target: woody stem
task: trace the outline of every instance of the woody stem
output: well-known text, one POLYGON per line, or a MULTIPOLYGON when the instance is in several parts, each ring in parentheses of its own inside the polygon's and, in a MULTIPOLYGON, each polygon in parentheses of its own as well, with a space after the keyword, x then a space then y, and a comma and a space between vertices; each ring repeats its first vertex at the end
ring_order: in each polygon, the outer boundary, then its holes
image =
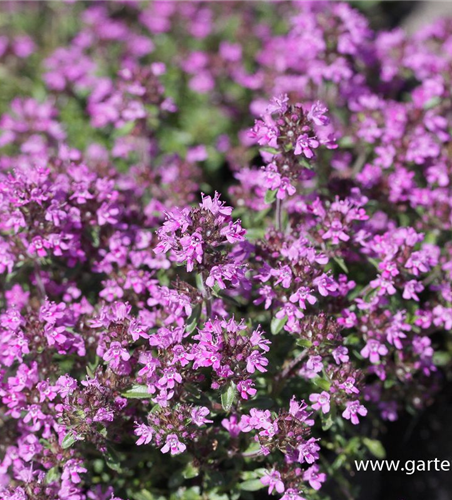
POLYGON ((282 203, 281 199, 277 198, 276 203, 276 215, 275 213, 276 219, 276 224, 278 231, 282 231, 282 203))

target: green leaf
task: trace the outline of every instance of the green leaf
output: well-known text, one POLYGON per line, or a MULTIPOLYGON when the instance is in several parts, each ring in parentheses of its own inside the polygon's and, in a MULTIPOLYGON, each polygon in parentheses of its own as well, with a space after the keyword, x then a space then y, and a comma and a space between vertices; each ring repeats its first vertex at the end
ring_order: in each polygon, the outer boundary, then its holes
POLYGON ((345 336, 344 344, 347 345, 355 345, 359 343, 360 343, 361 339, 356 335, 355 334, 351 334, 346 337, 345 336))
POLYGON ((235 299, 235 298, 228 295, 222 290, 217 290, 219 291, 212 291, 212 295, 218 298, 220 298, 235 306, 239 307, 241 306, 240 302, 235 299))
MULTIPOLYGON (((258 223, 262 221, 269 213, 271 211, 271 207, 267 207, 267 208, 260 210, 257 214, 253 214, 252 221, 253 225, 258 225, 258 223)), ((247 229, 247 235, 249 230, 250 229, 247 229)), ((241 218, 239 217, 238 217, 236 218, 241 218)))
MULTIPOLYGON (((263 475, 257 472, 257 470, 251 470, 249 471, 242 471, 240 474, 241 479, 244 481, 252 480, 253 479, 259 478, 263 475)), ((265 470, 264 468, 264 472, 265 474, 265 470)))
POLYGON ((279 149, 267 146, 265 147, 260 148, 260 151, 262 151, 270 153, 275 155, 280 153, 279 149))
POLYGON ((253 456, 260 452, 261 447, 260 443, 256 442, 251 442, 251 443, 247 449, 243 452, 243 456, 245 456, 245 457, 249 455, 253 456))
POLYGON ((313 379, 314 384, 322 389, 328 392, 331 386, 330 382, 320 377, 317 377, 313 379))
POLYGON ((63 438, 62 445, 61 445, 63 449, 67 449, 71 447, 77 440, 70 430, 70 432, 63 438))
POLYGON ((86 367, 86 371, 89 378, 95 378, 95 376, 94 372, 89 364, 86 367))
POLYGON ((228 386, 226 390, 222 393, 221 398, 221 402, 223 409, 228 413, 231 409, 236 397, 236 388, 235 384, 231 382, 228 386))
POLYGON ((312 346, 312 341, 311 341, 307 339, 297 339, 296 342, 297 345, 304 348, 308 348, 312 346))
POLYGON ((335 471, 341 469, 345 463, 349 460, 347 456, 344 454, 340 454, 334 461, 331 468, 335 471))
POLYGON ((363 443, 368 449, 375 457, 380 459, 384 459, 386 455, 386 452, 381 442, 380 441, 368 438, 363 438, 363 443))
POLYGON ((322 429, 325 431, 329 430, 332 426, 334 422, 334 421, 332 416, 330 412, 328 415, 323 415, 323 413, 321 418, 322 422, 322 429))
POLYGON ((352 137, 348 136, 343 136, 339 141, 339 146, 342 148, 352 147, 354 145, 354 141, 352 137))
POLYGON ((242 483, 239 486, 241 490, 253 492, 253 491, 257 491, 265 487, 260 480, 261 479, 252 479, 254 480, 249 480, 242 483))
POLYGON ((299 163, 305 168, 311 170, 313 169, 313 165, 306 159, 302 157, 299 158, 299 163))
POLYGON ((427 110, 431 109, 437 106, 441 103, 441 99, 439 97, 435 96, 426 102, 423 107, 426 111, 427 110))
POLYGON ((191 462, 187 464, 187 465, 183 471, 182 474, 185 479, 190 479, 198 476, 199 474, 199 468, 194 466, 193 465, 191 462))
POLYGON ((151 408, 150 413, 157 413, 161 408, 162 407, 158 404, 156 404, 151 408))
POLYGON ((433 357, 433 361, 436 367, 437 366, 446 366, 450 363, 451 355, 447 352, 439 351, 434 353, 433 357))
POLYGON ((273 335, 277 335, 283 328, 287 322, 288 319, 286 315, 284 318, 280 319, 276 318, 276 317, 272 319, 271 324, 271 332, 273 335))
MULTIPOLYGON (((343 450, 346 456, 355 455, 359 452, 359 451, 361 443, 360 437, 356 436, 350 439, 349 439, 347 443, 343 446, 344 450, 343 450)), ((339 419, 339 423, 340 422, 344 421, 341 419, 339 419)))
POLYGON ((377 259, 369 257, 368 260, 377 270, 380 270, 379 265, 379 263, 377 259))
POLYGON ((264 200, 266 204, 271 204, 275 201, 277 192, 277 190, 267 190, 264 200))
POLYGON ((140 385, 136 384, 138 385, 133 385, 132 388, 122 393, 122 397, 123 396, 129 399, 149 399, 151 398, 151 394, 150 394, 147 386, 145 385, 140 385))
POLYGON ((48 470, 45 477, 45 482, 48 484, 50 484, 58 480, 60 476, 60 474, 57 466, 55 466, 48 470))
POLYGON ((341 268, 345 273, 347 273, 349 272, 345 262, 343 258, 337 257, 333 257, 333 259, 341 268))
POLYGON ((117 472, 122 472, 122 468, 121 467, 119 458, 116 452, 111 446, 107 446, 107 452, 105 456, 105 461, 108 467, 113 470, 117 472))
POLYGON ((139 492, 137 492, 133 494, 133 496, 134 500, 155 500, 155 496, 147 490, 142 490, 139 492))
POLYGON ((188 333, 192 333, 196 328, 198 324, 201 313, 202 307, 201 309, 201 304, 197 304, 194 308, 190 317, 188 318, 186 326, 186 332, 188 333))
POLYGON ((263 239, 265 236, 265 229, 259 228, 249 228, 251 229, 247 229, 246 238, 250 241, 254 241, 259 239, 263 239))
POLYGON ((129 121, 131 122, 126 122, 122 127, 115 129, 114 136, 116 137, 120 137, 128 135, 132 132, 135 127, 135 122, 133 121, 129 121))
POLYGON ((96 370, 100 363, 101 359, 99 356, 96 356, 95 359, 87 364, 86 369, 87 373, 90 378, 95 378, 95 374, 96 370))

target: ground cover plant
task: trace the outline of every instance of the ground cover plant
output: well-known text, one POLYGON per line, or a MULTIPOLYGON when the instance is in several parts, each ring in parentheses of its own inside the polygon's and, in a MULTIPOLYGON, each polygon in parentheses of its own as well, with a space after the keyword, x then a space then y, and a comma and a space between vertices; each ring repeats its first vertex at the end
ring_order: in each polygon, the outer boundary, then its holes
POLYGON ((225 500, 275 497, 285 500, 355 499, 358 492, 352 480, 352 460, 368 456, 385 457, 379 438, 385 426, 407 412, 413 414, 432 402, 448 376, 452 324, 452 196, 450 188, 452 23, 445 19, 413 35, 372 29, 364 15, 343 2, 164 2, 118 1, 114 2, 5 2, 1 4, 0 75, 0 498, 7 500, 225 500))

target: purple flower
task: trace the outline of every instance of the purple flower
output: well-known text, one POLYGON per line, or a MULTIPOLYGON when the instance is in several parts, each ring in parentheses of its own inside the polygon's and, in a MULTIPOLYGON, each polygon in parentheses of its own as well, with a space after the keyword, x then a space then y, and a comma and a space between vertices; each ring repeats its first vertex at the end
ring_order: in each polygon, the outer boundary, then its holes
POLYGON ((325 297, 332 294, 337 291, 338 287, 337 283, 329 276, 325 273, 313 280, 313 284, 317 287, 320 294, 325 297))
POLYGON ((37 455, 43 448, 38 439, 34 434, 30 434, 25 437, 20 439, 18 445, 18 453, 21 458, 26 462, 30 462, 36 454, 37 455))
POLYGON ((103 356, 103 359, 108 362, 116 362, 120 360, 127 361, 130 359, 130 355, 128 351, 124 348, 123 348, 119 342, 112 342, 109 348, 103 356))
POLYGON ((145 424, 141 424, 137 422, 135 422, 135 427, 136 425, 134 432, 135 435, 139 436, 139 438, 136 443, 138 445, 148 444, 151 442, 154 432, 154 430, 149 426, 145 424))
POLYGON ((279 183, 276 197, 281 200, 285 199, 287 196, 291 196, 295 194, 296 192, 296 187, 293 185, 288 177, 281 177, 280 183, 279 183))
POLYGON ((266 121, 260 120, 256 120, 255 124, 249 135, 253 139, 261 146, 269 146, 273 148, 277 148, 278 143, 277 142, 279 134, 278 130, 267 118, 266 121))
POLYGON ((309 482, 309 484, 313 489, 318 490, 321 488, 322 484, 326 479, 326 473, 319 473, 319 468, 317 465, 313 465, 303 472, 303 480, 309 482))
POLYGON ((131 367, 129 361, 131 357, 127 349, 121 346, 120 342, 112 342, 108 350, 103 354, 103 358, 110 366, 112 370, 116 373, 125 375, 130 373, 131 367))
POLYGON ((281 475, 277 470, 273 470, 267 472, 261 479, 261 483, 268 487, 268 494, 271 494, 275 490, 281 494, 284 492, 285 488, 284 484, 281 479, 281 475))
POLYGON ((383 295, 387 294, 390 295, 394 295, 396 292, 396 288, 394 287, 394 283, 392 279, 386 279, 381 276, 376 279, 371 281, 370 284, 373 288, 379 288, 378 293, 378 295, 383 295))
POLYGON ((260 297, 261 298, 254 300, 253 304, 258 305, 264 302, 265 302, 264 307, 266 310, 269 309, 272 303, 273 299, 275 299, 276 295, 271 286, 265 285, 258 290, 260 297))
POLYGON ((112 422, 114 419, 114 413, 112 410, 105 408, 100 408, 97 412, 93 419, 93 421, 98 422, 112 422))
POLYGON ((41 237, 39 236, 35 236, 32 241, 28 247, 28 251, 32 254, 37 254, 38 257, 46 257, 47 253, 47 249, 51 248, 50 247, 50 243, 41 237))
POLYGON ((325 114, 328 110, 319 100, 312 105, 310 110, 307 115, 307 119, 312 121, 318 126, 324 126, 329 124, 329 118, 325 114))
POLYGON ((239 391, 240 395, 243 399, 248 400, 249 397, 254 397, 258 391, 254 388, 254 384, 252 380, 248 379, 243 381, 238 382, 237 387, 238 392, 239 391))
POLYGON ((74 392, 77 386, 77 381, 69 376, 67 375, 62 375, 57 379, 55 387, 58 391, 61 397, 65 398, 74 392))
POLYGON ((266 410, 260 410, 253 408, 250 411, 250 415, 242 415, 240 423, 243 432, 249 432, 254 429, 263 429, 265 430, 271 427, 273 424, 270 411, 266 410))
POLYGON ((263 338, 263 332, 258 328, 254 330, 250 338, 250 342, 252 346, 257 347, 258 347, 264 352, 268 352, 270 349, 269 345, 271 345, 271 342, 267 339, 263 338))
POLYGON ((298 455, 298 461, 301 463, 307 462, 305 463, 311 464, 318 460, 319 456, 318 451, 320 450, 320 446, 317 443, 318 440, 314 438, 310 438, 309 440, 301 444, 297 447, 298 455))
POLYGON ((351 421, 356 426, 359 422, 358 415, 365 416, 367 415, 367 409, 363 406, 357 401, 346 402, 346 408, 342 414, 343 418, 351 421))
POLYGON ((228 217, 232 214, 232 207, 226 206, 225 202, 220 200, 220 194, 216 191, 214 197, 208 196, 202 194, 202 202, 198 205, 202 208, 210 212, 214 215, 218 215, 228 217))
POLYGON ((252 351, 248 357, 246 361, 247 365, 246 366, 247 372, 252 374, 257 370, 262 373, 266 372, 267 370, 265 367, 269 364, 268 360, 258 351, 252 351))
POLYGON ((338 385, 339 388, 343 390, 348 394, 358 394, 360 391, 356 388, 355 383, 355 379, 352 377, 347 377, 347 379, 343 382, 339 384, 338 385))
POLYGON ((316 303, 317 301, 316 297, 310 293, 312 290, 307 287, 300 287, 297 291, 290 296, 290 301, 294 303, 298 302, 301 309, 306 309, 306 302, 312 305, 316 303))
POLYGON ((330 411, 330 394, 325 391, 321 392, 323 393, 317 394, 319 393, 314 393, 310 395, 309 400, 313 403, 312 408, 317 411, 321 409, 324 415, 330 411))
POLYGON ((287 94, 281 94, 281 95, 277 97, 273 97, 270 104, 267 108, 267 112, 270 114, 284 114, 287 110, 288 108, 289 98, 287 94))
POLYGON ((345 231, 346 227, 342 223, 342 222, 335 218, 330 224, 327 231, 323 234, 322 239, 330 239, 333 245, 336 245, 340 243, 340 241, 345 241, 343 242, 349 241, 350 237, 345 231))
POLYGON ((421 292, 424 290, 424 286, 419 282, 415 280, 411 280, 405 284, 403 294, 403 298, 407 300, 413 299, 414 300, 418 302, 420 300, 418 295, 416 294, 421 292))
POLYGON ((169 452, 170 450, 171 455, 176 455, 182 453, 186 450, 186 446, 184 443, 180 442, 178 436, 175 434, 169 434, 166 438, 166 440, 165 445, 161 448, 161 452, 165 454, 169 452))
MULTIPOLYGON (((179 8, 172 2, 130 2, 120 11, 101 2, 74 8, 66 6, 77 27, 70 39, 44 57, 42 70, 27 58, 42 60, 42 48, 12 25, 0 38, 0 58, 7 74, 27 90, 30 62, 46 88, 39 100, 13 96, 0 117, 0 360, 0 403, 8 432, 0 466, 0 498, 13 500, 47 496, 68 500, 114 500, 118 481, 112 474, 112 485, 92 485, 97 473, 92 447, 105 454, 105 440, 124 446, 129 438, 117 430, 133 426, 136 443, 173 456, 200 448, 205 463, 215 462, 220 469, 240 449, 259 483, 286 500, 303 500, 302 489, 318 490, 326 478, 317 465, 321 445, 313 418, 324 420, 337 405, 354 426, 370 411, 374 422, 396 419, 415 389, 417 407, 430 400, 438 384, 436 360, 446 358, 445 333, 452 329, 451 159, 450 72, 452 26, 445 21, 411 36, 400 30, 374 32, 365 17, 346 4, 326 1, 319 7, 297 2, 291 8, 239 9, 190 1, 179 8), (180 96, 204 93, 179 110, 172 99, 175 75, 180 96), (223 164, 232 174, 219 193, 213 188, 223 164), (226 42, 224 25, 239 25, 239 42, 226 42), (174 38, 185 47, 183 51, 153 51, 174 38), (288 397, 289 386, 306 392, 308 401, 288 397), (88 133, 96 127, 92 140, 77 140, 78 129, 88 133), (259 322, 276 336, 272 344, 259 322), (251 117, 257 117, 250 133, 245 129, 251 117), (283 17, 280 31, 271 14, 283 17), (317 388, 323 376, 330 388, 317 388), (408 87, 409 99, 398 97, 408 87)), ((167 483, 172 470, 137 469, 136 482, 144 489, 167 483)), ((325 439, 334 442, 340 429, 332 425, 325 439)), ((198 484, 206 484, 205 467, 200 467, 198 484)), ((350 429, 345 425, 341 438, 347 442, 350 429)))
POLYGON ((332 351, 332 354, 334 359, 337 364, 346 363, 349 361, 348 349, 344 346, 338 346, 337 348, 332 351))
POLYGON ((158 381, 159 386, 163 388, 173 389, 176 383, 182 383, 182 377, 178 371, 174 367, 170 367, 163 370, 163 374, 158 381))
POLYGON ((306 368, 314 373, 318 373, 322 371, 323 370, 323 366, 322 357, 320 356, 310 356, 306 364, 306 368))
POLYGON ((308 412, 307 409, 308 408, 307 404, 303 401, 297 402, 294 395, 291 399, 289 406, 289 414, 309 426, 314 426, 314 420, 310 418, 312 412, 308 412))
POLYGON ((320 144, 316 138, 310 137, 305 133, 297 137, 296 144, 294 150, 294 155, 299 155, 303 154, 305 156, 310 159, 314 157, 314 152, 311 150, 318 148, 320 144))
POLYGON ((203 249, 202 235, 198 232, 193 233, 195 234, 183 236, 180 240, 181 250, 177 254, 177 258, 179 262, 187 261, 187 271, 190 272, 193 270, 195 262, 202 263, 202 257, 204 252, 203 249))
POLYGON ((75 459, 70 459, 65 463, 62 475, 62 480, 68 480, 75 484, 79 484, 82 480, 78 473, 84 473, 88 472, 86 468, 82 466, 82 461, 75 459))
POLYGON ((281 498, 281 500, 306 500, 305 498, 301 496, 301 492, 295 489, 290 488, 286 490, 284 494, 281 498))
POLYGON ((192 409, 191 413, 191 417, 194 424, 198 426, 201 426, 207 423, 211 423, 214 421, 206 419, 206 416, 210 413, 207 407, 197 407, 192 409))
POLYGON ((226 418, 221 421, 221 425, 227 430, 232 438, 234 438, 238 436, 242 431, 242 427, 236 415, 231 415, 228 420, 227 418, 226 418))
POLYGON ((378 341, 374 339, 367 340, 366 346, 362 349, 360 353, 364 358, 369 358, 370 363, 379 363, 380 359, 380 356, 384 356, 388 354, 388 350, 386 346, 378 341))

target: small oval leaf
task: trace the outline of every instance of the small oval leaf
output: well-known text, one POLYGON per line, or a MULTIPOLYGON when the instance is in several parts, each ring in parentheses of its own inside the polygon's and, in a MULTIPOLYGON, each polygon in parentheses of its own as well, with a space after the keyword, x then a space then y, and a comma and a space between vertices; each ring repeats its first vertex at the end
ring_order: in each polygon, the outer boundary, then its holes
POLYGON ((271 324, 271 332, 273 335, 277 335, 283 328, 287 322, 288 319, 286 315, 284 318, 280 319, 276 318, 276 317, 272 319, 271 324))
POLYGON ((236 387, 234 383, 230 383, 226 390, 222 393, 221 398, 221 402, 223 409, 228 413, 231 409, 236 397, 236 387))
POLYGON ((151 395, 149 392, 148 387, 145 385, 133 385, 132 388, 122 393, 122 397, 123 396, 129 399, 150 399, 151 395))
POLYGON ((73 432, 69 432, 64 438, 61 445, 63 449, 67 449, 71 447, 77 440, 73 434, 71 433, 73 432))
POLYGON ((252 479, 254 480, 249 480, 242 483, 239 486, 241 490, 253 492, 251 491, 257 491, 265 487, 264 483, 263 485, 260 479, 252 479))
POLYGON ((275 201, 277 192, 277 190, 267 190, 264 200, 266 204, 271 204, 275 201))
POLYGON ((364 444, 368 449, 375 457, 380 459, 384 459, 386 455, 386 452, 381 442, 377 440, 368 438, 364 438, 363 441, 364 444))

